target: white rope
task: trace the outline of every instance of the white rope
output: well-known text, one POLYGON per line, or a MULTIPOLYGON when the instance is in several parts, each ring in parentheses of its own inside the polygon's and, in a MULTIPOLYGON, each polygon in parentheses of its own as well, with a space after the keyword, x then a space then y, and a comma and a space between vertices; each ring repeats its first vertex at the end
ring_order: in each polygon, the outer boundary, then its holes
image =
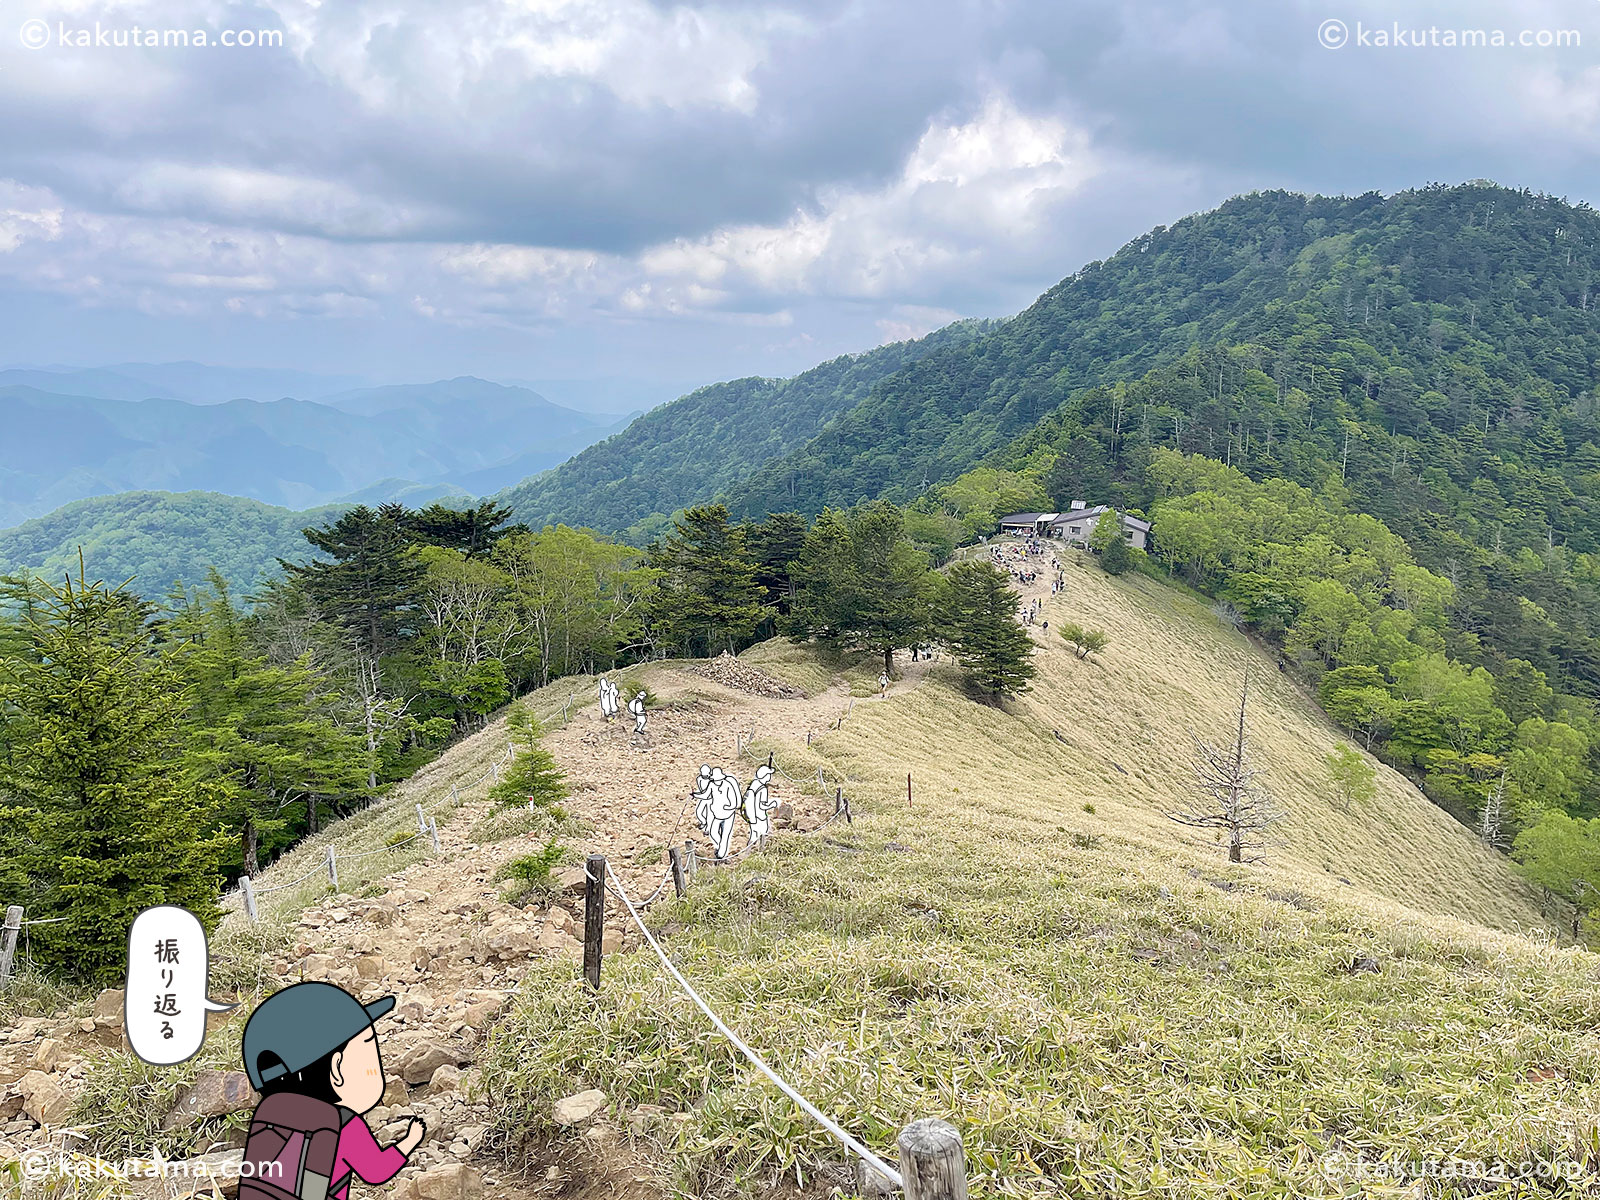
POLYGON ((715 1013, 675 966, 643 922, 616 875, 607 865, 607 872, 617 893, 646 940, 664 966, 715 1027, 775 1085, 804 1111, 898 1188, 905 1188, 902 1176, 818 1109, 782 1078, 715 1013))
POLYGON ((670 866, 652 894, 640 903, 639 908, 647 908, 660 898, 673 876, 670 866))
POLYGON ((57 923, 70 919, 66 916, 60 916, 60 917, 44 919, 33 919, 21 921, 17 928, 28 926, 57 923))
POLYGON ((336 855, 336 861, 351 861, 399 849, 422 836, 420 831, 401 841, 370 851, 354 854, 336 855))
POLYGON ((268 888, 256 888, 256 895, 260 895, 293 887, 318 874, 326 872, 326 861, 325 859, 304 875, 288 883, 268 888))

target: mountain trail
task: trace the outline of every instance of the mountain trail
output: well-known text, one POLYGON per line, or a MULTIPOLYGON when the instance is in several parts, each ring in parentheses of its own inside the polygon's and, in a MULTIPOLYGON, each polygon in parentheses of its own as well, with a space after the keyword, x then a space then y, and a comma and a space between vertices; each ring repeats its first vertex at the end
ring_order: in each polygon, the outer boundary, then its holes
MULTIPOLYGON (((439 829, 439 851, 349 893, 328 894, 298 914, 285 952, 262 962, 264 991, 304 979, 327 979, 366 999, 393 993, 398 1004, 379 1026, 388 1092, 367 1119, 382 1143, 400 1138, 412 1114, 428 1122, 428 1136, 398 1180, 378 1190, 357 1186, 355 1200, 390 1192, 396 1200, 472 1200, 537 1196, 656 1196, 661 1191, 625 1150, 603 1111, 583 1118, 594 1153, 536 1162, 525 1179, 483 1149, 491 1115, 487 1100, 473 1096, 479 1056, 495 1021, 520 986, 531 961, 552 955, 581 964, 585 870, 581 864, 556 870, 552 893, 509 903, 496 876, 508 861, 543 848, 548 831, 496 837, 495 825, 516 817, 465 786, 487 746, 505 737, 497 722, 424 770, 435 789, 462 784, 463 802, 439 829)), ((782 773, 786 754, 825 732, 855 705, 890 702, 921 682, 928 665, 900 655, 888 697, 854 697, 842 677, 809 697, 787 685, 757 689, 792 693, 789 698, 752 693, 678 664, 653 664, 631 671, 655 694, 645 736, 634 736, 631 718, 603 719, 589 679, 574 679, 577 697, 566 721, 547 729, 544 742, 568 776, 571 795, 563 806, 583 833, 563 836, 569 859, 603 853, 636 903, 669 885, 665 847, 693 840, 700 865, 711 865, 712 844, 695 826, 689 796, 701 763, 722 767, 747 783, 770 749, 782 773)), ((17 1082, 37 1070, 70 1101, 96 1070, 106 1047, 121 1048, 122 995, 102 992, 91 1018, 65 1014, 25 1019, 0 1042, 0 1131, 0 1158, 62 1141, 63 1106, 44 1111, 17 1082)), ((834 815, 833 777, 826 792, 812 779, 779 773, 769 789, 780 802, 775 836, 814 831, 834 815)), ((253 1092, 227 1089, 237 1062, 219 1062, 179 1096, 187 1119, 221 1117, 251 1106, 253 1092)), ((615 899, 607 905, 605 952, 633 949, 642 939, 615 899)), ((253 1006, 248 995, 237 1012, 212 1018, 211 1036, 253 1006)), ((278 874, 269 869, 257 886, 271 887, 278 874)), ((740 676, 765 674, 741 664, 740 676)))

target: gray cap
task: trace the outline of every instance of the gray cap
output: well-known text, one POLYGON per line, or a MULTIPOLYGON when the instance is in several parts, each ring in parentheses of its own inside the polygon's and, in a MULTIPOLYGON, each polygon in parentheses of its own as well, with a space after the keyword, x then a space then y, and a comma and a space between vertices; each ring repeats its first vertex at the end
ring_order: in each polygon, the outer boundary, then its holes
POLYGON ((259 1091, 264 1083, 301 1070, 340 1047, 394 1007, 396 998, 388 995, 366 1006, 342 988, 327 983, 306 981, 283 989, 266 998, 249 1017, 242 1038, 242 1059, 252 1086, 259 1091), (284 1065, 272 1064, 264 1074, 258 1068, 258 1057, 265 1052, 276 1054, 284 1065))

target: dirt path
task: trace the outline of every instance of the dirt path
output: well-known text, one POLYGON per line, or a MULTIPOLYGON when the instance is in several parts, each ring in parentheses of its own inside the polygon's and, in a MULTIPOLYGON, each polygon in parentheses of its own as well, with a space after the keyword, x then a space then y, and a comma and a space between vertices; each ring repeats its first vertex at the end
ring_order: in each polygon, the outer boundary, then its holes
MULTIPOLYGON (((393 872, 358 895, 330 895, 301 913, 286 954, 264 965, 268 988, 301 979, 326 979, 364 997, 394 993, 398 1002, 384 1029, 385 1102, 367 1118, 382 1142, 399 1138, 413 1113, 427 1121, 429 1134, 393 1189, 393 1200, 478 1200, 477 1188, 490 1198, 652 1193, 586 1177, 581 1185, 560 1165, 524 1180, 481 1151, 491 1116, 486 1102, 469 1098, 486 1037, 535 959, 552 955, 580 961, 584 868, 558 871, 556 895, 521 906, 505 901, 496 874, 507 861, 542 847, 547 832, 478 841, 495 809, 486 798, 464 803, 440 830, 440 852, 393 872)), ((546 744, 568 775, 572 793, 566 806, 585 831, 569 841, 575 853, 603 853, 636 900, 655 890, 665 871, 664 847, 693 839, 704 862, 711 859, 710 843, 694 826, 687 799, 701 763, 720 765, 747 783, 758 763, 735 749, 740 740, 773 748, 782 769, 787 748, 804 747, 808 733, 821 736, 851 704, 883 703, 878 696, 854 698, 842 677, 817 695, 782 698, 736 689, 674 663, 639 671, 657 697, 645 738, 634 738, 631 720, 603 721, 596 700, 574 709, 567 723, 546 733, 546 744)), ((37 1018, 10 1032, 0 1045, 0 1158, 59 1140, 60 1108, 35 1119, 33 1100, 22 1112, 16 1079, 37 1066, 69 1097, 94 1070, 99 1046, 116 1044, 120 1035, 121 993, 104 993, 92 1018, 37 1018)), ((814 830, 833 814, 833 797, 778 776, 771 793, 783 803, 777 832, 814 830)), ((619 903, 607 912, 607 952, 633 948, 640 940, 619 903)), ((927 666, 901 655, 889 700, 920 683, 927 666)), ((496 726, 474 737, 504 742, 496 726)))
MULTIPOLYGON (((701 764, 719 766, 748 783, 759 761, 736 751, 740 740, 777 746, 777 767, 784 767, 783 744, 804 746, 808 732, 819 736, 852 704, 849 688, 841 680, 819 695, 787 699, 750 694, 681 669, 651 672, 650 683, 659 703, 651 713, 646 738, 634 738, 631 720, 604 721, 595 703, 575 712, 566 726, 548 735, 546 743, 568 772, 573 792, 568 808, 593 831, 582 840, 589 851, 605 854, 636 899, 655 890, 666 868, 656 860, 659 848, 692 840, 702 861, 712 858, 711 842, 695 827, 690 795, 701 764), (642 854, 652 862, 642 865, 634 861, 642 854)), ((833 798, 819 795, 812 780, 805 789, 779 775, 770 788, 773 797, 791 807, 793 817, 779 826, 807 832, 833 814, 833 798)), ((891 697, 916 684, 922 673, 907 662, 897 664, 907 676, 891 685, 891 697)), ((879 703, 877 696, 855 699, 856 704, 879 703)))

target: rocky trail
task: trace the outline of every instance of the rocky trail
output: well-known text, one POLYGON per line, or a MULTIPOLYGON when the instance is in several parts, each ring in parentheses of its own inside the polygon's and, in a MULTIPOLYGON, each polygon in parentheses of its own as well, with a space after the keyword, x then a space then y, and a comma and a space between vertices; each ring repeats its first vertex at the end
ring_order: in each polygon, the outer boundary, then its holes
MULTIPOLYGON (((491 1113, 473 1093, 480 1050, 534 960, 553 955, 580 963, 585 868, 570 865, 556 872, 554 894, 521 906, 505 901, 495 874, 508 860, 541 848, 547 833, 476 842, 472 830, 494 807, 483 798, 465 802, 439 831, 441 849, 355 894, 330 894, 300 914, 286 953, 262 963, 266 989, 302 979, 327 979, 366 999, 394 993, 397 1007, 382 1023, 382 1051, 389 1084, 382 1104, 366 1118, 383 1143, 401 1137, 410 1115, 427 1121, 428 1136, 392 1188, 396 1200, 480 1200, 484 1196, 655 1194, 590 1178, 581 1188, 558 1163, 525 1178, 482 1150, 491 1113)), ((711 862, 711 844, 694 826, 688 796, 701 763, 720 764, 746 782, 758 764, 737 745, 775 747, 780 769, 785 747, 805 746, 808 733, 820 736, 853 702, 843 679, 812 696, 746 663, 726 658, 702 663, 654 665, 639 674, 656 695, 645 737, 635 737, 631 719, 603 720, 593 696, 593 681, 574 681, 579 699, 565 724, 549 729, 544 741, 567 773, 571 796, 565 807, 585 832, 563 839, 574 854, 603 853, 636 902, 656 891, 666 870, 665 847, 695 840, 701 863, 711 862)), ((123 1050, 121 991, 102 992, 90 1014, 27 1018, 0 1037, 0 1162, 40 1148, 92 1145, 93 1131, 64 1128, 76 1094, 109 1054, 123 1050)), ((181 1093, 164 1127, 220 1118, 252 1108, 256 1097, 240 1070, 205 1070, 181 1093)), ((774 781, 777 836, 816 829, 834 813, 833 796, 778 776, 774 781)), ((555 1104, 556 1124, 579 1127, 596 1146, 619 1142, 604 1095, 583 1092, 555 1104)), ((621 904, 607 905, 606 952, 635 948, 640 939, 621 904)), ((927 665, 900 658, 889 700, 918 683, 927 665)), ((239 1156, 237 1135, 212 1153, 213 1160, 239 1156)), ((197 1192, 192 1181, 168 1180, 165 1195, 197 1192)), ((214 1015, 210 1035, 246 1014, 214 1015)), ((474 738, 504 740, 494 725, 474 738)))

